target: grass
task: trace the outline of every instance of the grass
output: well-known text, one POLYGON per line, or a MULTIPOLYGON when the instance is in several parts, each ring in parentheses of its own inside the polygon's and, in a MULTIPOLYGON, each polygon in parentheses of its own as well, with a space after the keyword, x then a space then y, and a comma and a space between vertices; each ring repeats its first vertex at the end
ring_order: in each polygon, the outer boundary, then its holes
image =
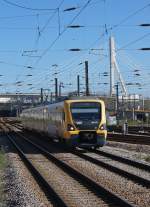
POLYGON ((5 198, 4 189, 3 174, 6 167, 6 162, 7 164, 6 159, 5 153, 3 149, 0 149, 0 207, 2 206, 6 206, 4 204, 4 199, 5 201, 4 196, 5 198))

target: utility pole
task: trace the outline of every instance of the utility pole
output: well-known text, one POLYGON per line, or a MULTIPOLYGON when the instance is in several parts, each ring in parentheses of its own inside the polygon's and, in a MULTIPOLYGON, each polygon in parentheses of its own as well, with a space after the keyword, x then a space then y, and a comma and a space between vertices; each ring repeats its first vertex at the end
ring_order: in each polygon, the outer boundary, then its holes
POLYGON ((43 88, 41 88, 41 96, 40 94, 41 98, 41 105, 43 102, 43 88))
POLYGON ((61 97, 61 88, 64 86, 62 84, 64 83, 60 82, 59 87, 59 97, 61 97))
POLYGON ((85 84, 86 92, 86 96, 90 95, 89 94, 89 84, 88 71, 88 61, 85 61, 85 84))
POLYGON ((53 100, 53 92, 51 92, 50 101, 52 104, 53 100))
POLYGON ((144 112, 144 107, 145 109, 144 105, 145 99, 144 101, 144 96, 142 96, 142 108, 144 112))
POLYGON ((77 75, 77 95, 80 96, 80 77, 81 76, 77 75))
POLYGON ((132 101, 134 101, 133 105, 134 103, 133 109, 134 113, 133 114, 133 119, 135 122, 135 109, 136 107, 135 102, 135 98, 136 98, 134 93, 134 100, 132 101))
POLYGON ((125 102, 123 94, 122 97, 122 117, 124 121, 125 115, 125 102))
POLYGON ((58 80, 59 79, 55 78, 55 100, 57 100, 58 96, 58 80))
POLYGON ((117 119, 117 126, 119 123, 119 86, 117 82, 116 87, 116 105, 117 119))
POLYGON ((119 87, 117 82, 116 87, 116 109, 118 112, 119 104, 119 87))

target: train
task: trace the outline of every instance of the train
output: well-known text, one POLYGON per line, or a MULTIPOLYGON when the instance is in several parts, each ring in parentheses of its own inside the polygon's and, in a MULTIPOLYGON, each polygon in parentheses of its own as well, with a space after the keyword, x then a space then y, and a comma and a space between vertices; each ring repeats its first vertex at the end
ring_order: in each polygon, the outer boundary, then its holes
POLYGON ((96 148, 101 147, 105 145, 107 136, 106 121, 106 117, 105 106, 104 101, 97 98, 82 98, 84 97, 78 98, 72 98, 56 103, 49 104, 32 108, 24 109, 20 115, 21 120, 24 127, 29 130, 36 131, 40 133, 48 135, 51 138, 56 138, 60 141, 71 147, 81 147, 96 148))

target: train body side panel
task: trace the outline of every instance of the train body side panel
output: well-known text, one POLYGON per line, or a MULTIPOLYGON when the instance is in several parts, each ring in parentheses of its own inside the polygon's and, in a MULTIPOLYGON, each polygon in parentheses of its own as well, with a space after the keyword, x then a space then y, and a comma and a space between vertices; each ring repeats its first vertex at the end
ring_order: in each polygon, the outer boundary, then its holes
POLYGON ((96 136, 97 141, 95 145, 103 146, 106 142, 107 132, 106 128, 101 127, 106 125, 105 105, 103 101, 94 99, 90 99, 88 100, 67 100, 63 102, 52 104, 50 104, 46 106, 42 106, 34 108, 24 110, 22 114, 21 115, 21 119, 23 124, 25 128, 32 130, 34 130, 38 132, 47 134, 50 137, 55 137, 63 139, 71 143, 71 142, 77 145, 79 144, 81 139, 82 139, 81 135, 85 133, 86 134, 94 134, 94 136, 96 136), (100 103, 101 111, 101 116, 99 122, 99 124, 96 130, 84 129, 86 130, 79 130, 76 126, 74 120, 73 120, 70 107, 73 102, 93 102, 100 103), (68 125, 72 125, 74 129, 73 131, 68 130, 68 125))

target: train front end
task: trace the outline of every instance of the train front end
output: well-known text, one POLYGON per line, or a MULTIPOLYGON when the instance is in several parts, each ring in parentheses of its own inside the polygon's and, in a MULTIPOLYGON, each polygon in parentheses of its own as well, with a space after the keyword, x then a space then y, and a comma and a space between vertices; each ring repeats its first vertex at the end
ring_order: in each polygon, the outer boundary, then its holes
POLYGON ((92 147, 96 148, 104 146, 106 142, 107 133, 106 126, 105 105, 103 101, 99 100, 92 100, 88 99, 90 100, 77 100, 67 101, 65 105, 66 111, 66 129, 65 135, 66 141, 69 145, 74 146, 89 147, 87 148, 92 147))

